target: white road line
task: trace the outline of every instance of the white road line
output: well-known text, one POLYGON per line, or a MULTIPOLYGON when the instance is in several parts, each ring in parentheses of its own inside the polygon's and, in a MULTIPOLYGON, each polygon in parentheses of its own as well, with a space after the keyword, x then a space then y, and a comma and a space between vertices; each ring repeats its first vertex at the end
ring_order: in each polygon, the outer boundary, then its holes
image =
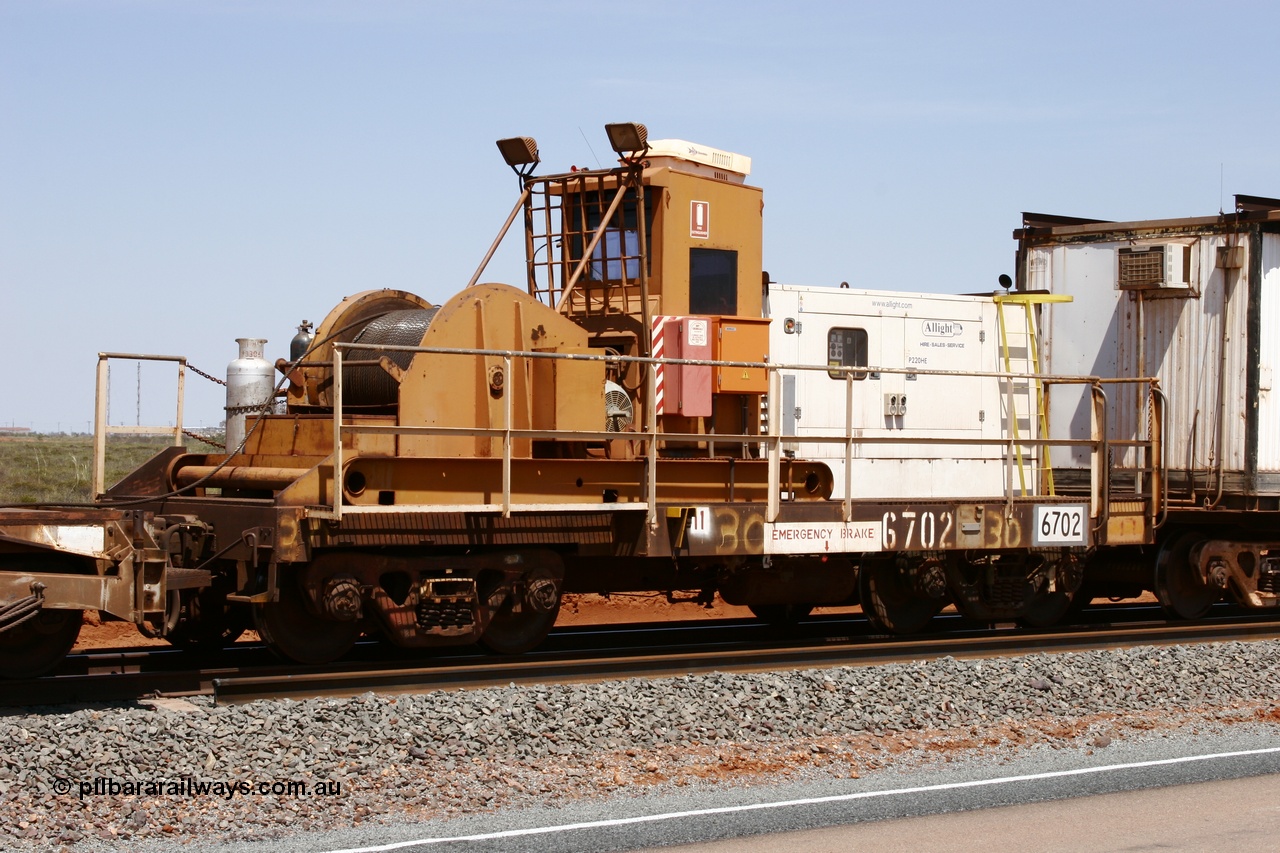
POLYGON ((483 841, 549 834, 588 829, 617 827, 678 819, 870 799, 901 795, 982 787, 1006 784, 1181 764, 1219 759, 1280 753, 1280 746, 1262 749, 1238 751, 1047 772, 989 779, 863 792, 774 802, 758 803, 604 820, 510 830, 480 834, 411 840, 380 845, 336 850, 329 853, 380 853, 414 847, 449 843, 483 841))

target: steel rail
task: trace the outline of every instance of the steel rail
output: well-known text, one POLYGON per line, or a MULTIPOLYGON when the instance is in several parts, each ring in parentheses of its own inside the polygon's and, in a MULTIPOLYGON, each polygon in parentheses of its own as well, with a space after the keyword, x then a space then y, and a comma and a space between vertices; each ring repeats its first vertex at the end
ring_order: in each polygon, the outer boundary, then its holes
POLYGON ((372 671, 356 669, 288 675, 219 676, 212 680, 214 698, 222 705, 267 699, 353 696, 368 692, 397 693, 525 684, 593 681, 640 676, 663 677, 712 672, 752 672, 785 669, 875 665, 943 657, 970 658, 1048 652, 1083 651, 1136 646, 1239 640, 1280 639, 1280 624, 1250 620, 1200 624, 1170 623, 1131 625, 1050 633, 992 632, 973 637, 937 636, 904 639, 829 637, 820 645, 741 648, 714 647, 692 651, 657 652, 549 660, 518 658, 480 664, 446 667, 430 666, 372 671))
MULTIPOLYGON (((280 663, 262 645, 244 644, 217 653, 218 665, 199 666, 200 657, 166 647, 94 650, 73 655, 56 676, 6 682, 0 706, 20 707, 131 700, 156 696, 213 695, 220 704, 240 703, 269 698, 358 695, 369 691, 398 693, 508 685, 669 676, 716 671, 738 672, 872 665, 949 656, 967 658, 1233 640, 1280 639, 1280 625, 1254 615, 1234 616, 1201 623, 1171 622, 1151 617, 1159 608, 1126 606, 1086 611, 1081 618, 1095 623, 1051 632, 1034 632, 1009 626, 955 630, 905 638, 868 634, 866 619, 854 614, 822 616, 793 628, 790 636, 752 619, 575 626, 554 632, 543 651, 516 657, 497 658, 463 647, 438 650, 427 664, 373 641, 357 647, 354 657, 331 665, 307 667, 280 663)), ((943 615, 941 621, 963 621, 943 615)))

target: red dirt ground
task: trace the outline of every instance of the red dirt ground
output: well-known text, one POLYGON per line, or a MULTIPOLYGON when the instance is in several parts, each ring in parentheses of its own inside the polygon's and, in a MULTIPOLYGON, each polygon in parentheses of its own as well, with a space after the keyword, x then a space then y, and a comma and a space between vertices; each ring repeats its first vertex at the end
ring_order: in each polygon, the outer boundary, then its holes
MULTIPOLYGON (((618 595, 607 597, 595 594, 564 595, 556 626, 596 625, 671 621, 693 621, 752 617, 748 608, 728 604, 717 597, 710 608, 688 601, 668 602, 663 595, 618 595)), ((96 613, 89 613, 74 650, 166 645, 166 640, 145 638, 132 623, 101 621, 96 613)), ((860 613, 859 607, 820 607, 814 613, 860 613)), ((1155 603, 1155 597, 1148 593, 1133 601, 1144 603, 1155 603)), ((257 641, 256 633, 248 632, 241 641, 257 641)))
MULTIPOLYGON (((593 594, 565 595, 556 625, 560 626, 613 624, 670 621, 689 621, 734 618, 748 618, 752 615, 747 608, 730 605, 717 598, 710 608, 690 602, 669 603, 663 596, 618 595, 609 597, 593 594)), ((132 623, 99 620, 97 613, 86 614, 85 622, 74 650, 167 645, 165 640, 148 638, 142 635, 132 623)), ((815 613, 860 612, 856 608, 818 608, 815 613)), ((243 639, 256 641, 257 636, 250 631, 243 639)))

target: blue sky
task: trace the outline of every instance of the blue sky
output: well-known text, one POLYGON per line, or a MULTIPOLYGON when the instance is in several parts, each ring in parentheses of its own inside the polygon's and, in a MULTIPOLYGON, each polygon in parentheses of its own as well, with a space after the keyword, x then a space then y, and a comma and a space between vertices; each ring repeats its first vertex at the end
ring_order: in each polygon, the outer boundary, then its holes
MULTIPOLYGON (((989 290, 1013 265, 1012 233, 1023 210, 1114 219, 1212 215, 1236 193, 1280 196, 1280 138, 1273 56, 1280 6, 1273 3, 865 3, 651 2, 643 3, 216 0, 2 0, 0 18, 0 425, 84 431, 92 417, 93 369, 99 350, 182 354, 207 371, 221 375, 241 336, 267 337, 269 359, 282 356, 300 319, 318 320, 346 294, 391 286, 442 302, 466 283, 514 200, 515 181, 492 144, 500 136, 535 135, 547 171, 608 161, 604 122, 644 121, 653 137, 680 137, 753 157, 752 183, 765 188, 765 266, 779 282, 945 292, 989 290)), ((143 422, 172 420, 168 375, 148 370, 140 393, 143 422)), ((214 425, 222 418, 220 388, 192 379, 187 422, 214 425)), ((132 367, 113 379, 113 423, 133 423, 139 397, 132 367)), ((519 246, 513 243, 492 262, 485 279, 519 282, 519 246)))

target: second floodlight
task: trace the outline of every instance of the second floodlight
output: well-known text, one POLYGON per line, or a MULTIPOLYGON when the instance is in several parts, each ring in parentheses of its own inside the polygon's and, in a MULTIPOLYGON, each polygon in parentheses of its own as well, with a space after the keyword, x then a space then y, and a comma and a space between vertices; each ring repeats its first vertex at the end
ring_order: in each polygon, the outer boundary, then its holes
POLYGON ((648 148, 647 137, 647 128, 642 124, 631 122, 606 124, 605 129, 612 148, 620 155, 643 151, 648 148))

